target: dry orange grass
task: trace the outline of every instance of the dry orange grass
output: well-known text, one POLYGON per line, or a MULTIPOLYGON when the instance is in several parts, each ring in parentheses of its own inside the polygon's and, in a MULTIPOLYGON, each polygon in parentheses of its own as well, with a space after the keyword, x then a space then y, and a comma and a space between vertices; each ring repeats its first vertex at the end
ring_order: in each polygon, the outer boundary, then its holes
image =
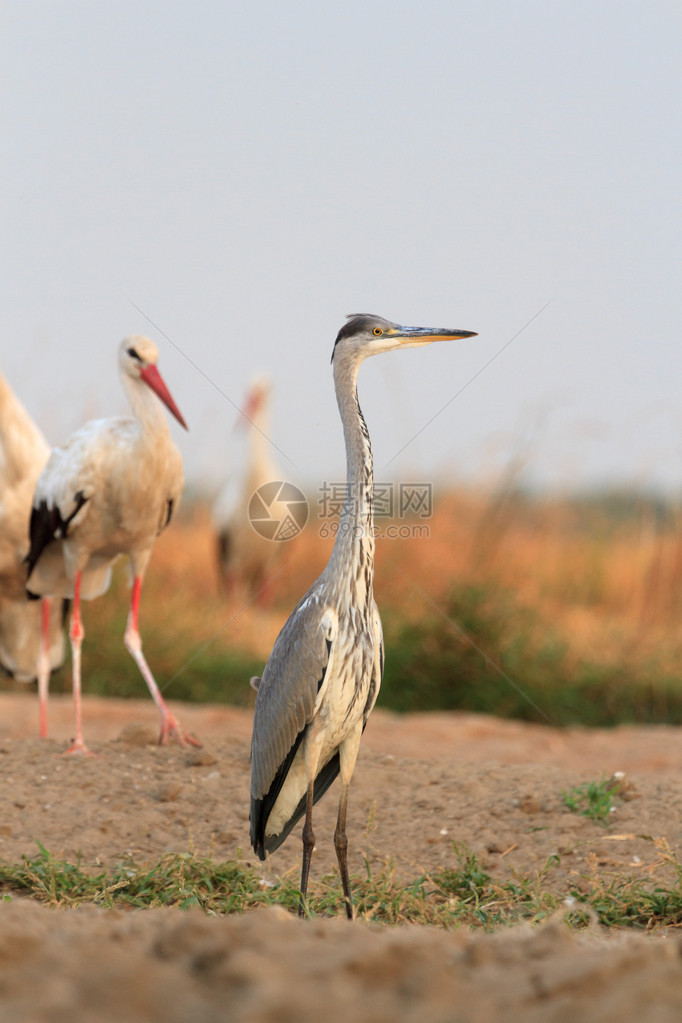
POLYGON ((186 636, 189 646, 209 641, 218 647, 248 651, 261 658, 266 658, 281 626, 281 616, 276 608, 264 608, 252 602, 246 594, 227 594, 222 587, 217 567, 216 541, 212 530, 209 511, 205 505, 195 504, 185 508, 175 523, 158 538, 146 578, 141 613, 144 617, 141 628, 148 622, 153 629, 155 620, 161 614, 186 636))
MULTIPOLYGON (((675 516, 662 523, 654 518, 648 505, 618 523, 568 501, 527 501, 509 492, 493 493, 460 491, 444 495, 437 503, 433 517, 420 523, 429 527, 429 538, 379 539, 377 546, 376 592, 380 606, 410 619, 435 614, 434 603, 443 609, 454 586, 472 585, 512 591, 521 606, 534 609, 540 619, 557 628, 576 657, 610 660, 668 655, 672 664, 682 653, 678 622, 682 608, 682 534, 675 516)), ((197 642, 215 635, 215 642, 266 658, 286 615, 325 565, 333 541, 319 537, 319 524, 312 520, 302 535, 286 545, 281 573, 273 585, 273 603, 267 608, 251 603, 244 595, 226 596, 219 583, 209 512, 202 504, 187 506, 178 521, 158 539, 147 578, 143 615, 151 622, 160 611, 197 642)))
POLYGON ((616 655, 645 657, 667 648, 674 658, 682 652, 682 639, 678 637, 678 624, 682 608, 682 532, 676 517, 664 525, 657 522, 644 502, 640 512, 622 523, 603 524, 571 502, 541 501, 527 502, 507 494, 495 495, 460 493, 447 495, 439 504, 431 523, 430 541, 408 541, 400 548, 399 561, 404 571, 436 599, 444 597, 453 584, 506 588, 514 592, 521 605, 535 610, 540 618, 557 626, 577 656, 614 660, 616 655))

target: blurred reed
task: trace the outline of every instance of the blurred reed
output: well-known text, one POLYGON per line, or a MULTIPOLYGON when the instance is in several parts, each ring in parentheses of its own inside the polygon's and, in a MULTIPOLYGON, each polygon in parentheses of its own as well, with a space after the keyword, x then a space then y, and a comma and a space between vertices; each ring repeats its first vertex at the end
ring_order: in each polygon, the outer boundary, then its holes
MULTIPOLYGON (((403 534, 416 525, 415 536, 378 540, 375 589, 386 631, 387 661, 381 703, 402 710, 458 708, 563 723, 607 724, 622 721, 682 721, 682 531, 680 507, 650 495, 624 492, 550 498, 527 494, 510 482, 488 491, 459 490, 438 494, 431 518, 395 521, 403 534)), ((141 627, 146 654, 168 698, 250 704, 249 677, 260 672, 286 615, 325 565, 333 541, 319 535, 321 522, 313 518, 301 535, 287 544, 284 568, 272 587, 273 602, 264 608, 244 595, 227 595, 220 586, 208 507, 187 501, 176 522, 158 539, 146 578, 141 627)), ((109 594, 85 606, 84 685, 87 693, 144 697, 145 687, 122 643, 127 607, 126 570, 120 565, 109 594)), ((53 679, 53 689, 69 689, 68 666, 53 679)), ((378 521, 383 534, 391 523, 378 521)))

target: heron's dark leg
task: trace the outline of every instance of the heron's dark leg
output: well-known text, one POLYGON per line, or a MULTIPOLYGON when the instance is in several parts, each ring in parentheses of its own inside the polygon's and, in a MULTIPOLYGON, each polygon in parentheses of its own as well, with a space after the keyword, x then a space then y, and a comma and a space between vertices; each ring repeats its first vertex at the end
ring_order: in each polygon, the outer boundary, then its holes
POLYGON ((348 842, 346 832, 346 818, 348 795, 348 785, 342 782, 342 790, 339 805, 338 817, 334 837, 334 841, 346 904, 346 912, 349 919, 353 918, 352 900, 348 873, 347 858, 348 842))
POLYGON ((301 881, 301 891, 299 903, 298 915, 302 917, 306 915, 307 908, 306 903, 307 888, 312 854, 315 844, 315 837, 312 826, 312 817, 314 797, 314 783, 317 776, 323 736, 321 727, 318 720, 314 720, 308 727, 304 740, 304 752, 307 786, 305 823, 302 830, 303 850, 301 881))
POLYGON ((315 837, 312 826, 313 795, 314 791, 314 781, 310 781, 308 788, 306 803, 306 814, 302 833, 303 849, 302 867, 298 915, 302 917, 306 911, 306 898, 311 859, 315 843, 315 837))
POLYGON ((357 756, 362 730, 362 720, 360 720, 354 732, 342 744, 339 749, 339 756, 341 783, 341 792, 337 822, 334 838, 336 852, 346 905, 346 913, 349 919, 353 919, 353 908, 348 871, 347 858, 348 843, 346 833, 346 819, 349 788, 357 756))

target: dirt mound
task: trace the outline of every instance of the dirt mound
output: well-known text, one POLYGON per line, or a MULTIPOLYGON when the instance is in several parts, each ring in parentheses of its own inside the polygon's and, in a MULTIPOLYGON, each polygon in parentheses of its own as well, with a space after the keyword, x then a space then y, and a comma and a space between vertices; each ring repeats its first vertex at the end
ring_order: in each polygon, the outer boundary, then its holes
POLYGON ((85 907, 73 912, 53 912, 19 900, 3 907, 0 952, 4 979, 0 1001, 3 1023, 88 1021, 139 1023, 216 1023, 227 1019, 247 1023, 324 1019, 329 1023, 401 1023, 405 1021, 497 1023, 501 1020, 540 1021, 578 1019, 583 1023, 617 1023, 634 1018, 663 1023, 679 1020, 682 1013, 680 942, 653 941, 640 935, 619 936, 608 941, 591 934, 573 934, 557 921, 532 930, 522 927, 493 935, 412 927, 381 929, 342 920, 300 921, 279 910, 261 910, 240 918, 208 918, 195 911, 158 910, 130 913, 85 907))
MULTIPOLYGON (((586 933, 571 933, 558 915, 545 925, 490 934, 413 927, 379 928, 343 920, 299 921, 273 909, 225 919, 171 910, 124 912, 86 907, 57 912, 17 898, 0 903, 0 960, 4 965, 0 1007, 2 1021, 120 1020, 179 1021, 314 1019, 419 1020, 678 1020, 682 1012, 682 961, 676 937, 608 936, 595 925, 586 933)), ((541 869, 551 855, 559 858, 553 876, 568 889, 583 873, 607 878, 666 877, 661 842, 678 851, 682 845, 682 734, 674 728, 622 728, 611 731, 556 730, 465 715, 422 715, 400 718, 377 711, 368 726, 352 788, 348 827, 352 871, 393 861, 399 874, 408 877, 454 863, 453 840, 471 848, 494 879, 541 869), (606 829, 567 810, 562 792, 618 770, 626 772, 627 789, 606 829)), ((56 857, 80 861, 83 869, 111 867, 130 857, 141 864, 168 852, 193 851, 219 860, 250 856, 248 841, 249 713, 231 708, 175 707, 185 727, 202 738, 202 750, 156 747, 156 713, 148 702, 85 700, 85 734, 97 757, 61 758, 70 734, 69 700, 51 700, 52 740, 38 741, 34 699, 13 694, 0 697, 0 856, 11 863, 36 854, 38 841, 56 857)), ((333 831, 337 806, 331 795, 320 803, 314 820, 318 841, 312 868, 317 876, 334 870, 333 831)), ((294 834, 262 871, 298 871, 301 845, 294 834)))

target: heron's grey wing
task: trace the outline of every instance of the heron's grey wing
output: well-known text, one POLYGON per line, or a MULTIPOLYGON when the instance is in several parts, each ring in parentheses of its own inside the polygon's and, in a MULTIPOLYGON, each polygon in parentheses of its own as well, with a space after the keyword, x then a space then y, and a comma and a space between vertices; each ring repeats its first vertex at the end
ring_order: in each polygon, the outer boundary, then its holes
POLYGON ((302 601, 289 618, 277 639, 258 687, 255 707, 251 754, 252 764, 251 798, 259 799, 269 792, 276 775, 314 715, 333 653, 337 622, 335 614, 314 597, 309 596, 302 601))
POLYGON ((374 645, 374 660, 368 695, 363 714, 363 732, 370 714, 376 702, 382 680, 384 667, 384 646, 382 625, 377 603, 373 600, 373 623, 374 645))

